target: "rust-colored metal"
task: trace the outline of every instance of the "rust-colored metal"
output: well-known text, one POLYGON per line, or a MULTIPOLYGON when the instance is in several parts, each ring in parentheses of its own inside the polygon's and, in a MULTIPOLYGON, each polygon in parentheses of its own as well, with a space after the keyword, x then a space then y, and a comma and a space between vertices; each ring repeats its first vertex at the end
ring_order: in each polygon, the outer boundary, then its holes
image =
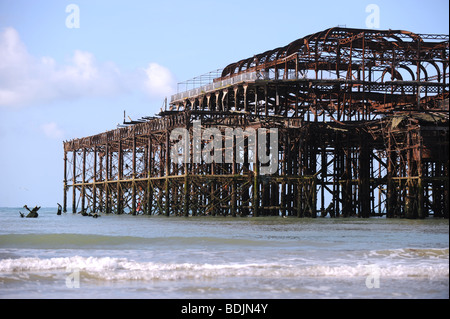
MULTIPOLYGON (((173 95, 169 104, 158 116, 124 123, 123 127, 97 135, 64 142, 64 210, 67 210, 68 195, 72 189, 72 211, 89 210, 93 212, 136 214, 262 216, 276 215, 305 217, 328 216, 377 216, 419 218, 430 216, 448 218, 449 162, 449 110, 448 103, 449 35, 417 34, 407 31, 354 29, 335 27, 296 40, 284 47, 267 51, 231 64, 218 71, 212 82, 173 95), (278 168, 274 175, 260 175, 261 163, 232 161, 228 163, 193 162, 194 148, 189 146, 190 162, 178 163, 170 161, 170 150, 177 141, 170 141, 169 135, 176 127, 189 129, 190 145, 194 145, 194 121, 201 121, 202 128, 215 127, 223 133, 228 128, 278 128, 278 168)), ((248 155, 249 147, 247 138, 242 152, 248 155)), ((195 78, 194 84, 208 76, 195 78)), ((222 144, 222 156, 227 146, 222 144)))

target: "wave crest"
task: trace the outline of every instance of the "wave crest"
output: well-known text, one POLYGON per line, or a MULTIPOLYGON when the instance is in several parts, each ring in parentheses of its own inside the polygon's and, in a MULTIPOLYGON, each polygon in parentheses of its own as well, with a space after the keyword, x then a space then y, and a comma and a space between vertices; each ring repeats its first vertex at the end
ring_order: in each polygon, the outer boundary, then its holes
POLYGON ((315 265, 303 266, 299 264, 269 263, 240 263, 218 264, 184 263, 161 263, 136 261, 125 258, 72 256, 66 257, 42 259, 38 258, 28 258, 6 259, 0 260, 0 270, 1 276, 16 273, 68 272, 79 271, 82 276, 90 279, 111 281, 118 280, 168 280, 191 279, 202 279, 226 277, 254 277, 277 278, 314 277, 330 277, 347 278, 368 276, 376 270, 380 277, 393 278, 402 278, 409 277, 434 279, 449 276, 448 263, 430 264, 425 263, 408 265, 404 264, 381 266, 374 264, 340 265, 315 265))

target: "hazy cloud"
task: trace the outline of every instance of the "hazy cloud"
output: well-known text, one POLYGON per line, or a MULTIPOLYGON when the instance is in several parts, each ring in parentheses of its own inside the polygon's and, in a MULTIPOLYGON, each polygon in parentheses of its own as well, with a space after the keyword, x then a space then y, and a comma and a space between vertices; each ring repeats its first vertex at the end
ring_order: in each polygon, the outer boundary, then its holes
POLYGON ((63 139, 64 135, 64 131, 60 128, 58 126, 55 122, 51 122, 41 125, 41 127, 40 127, 43 133, 48 137, 52 139, 61 140, 63 139))
POLYGON ((91 52, 76 50, 71 58, 64 64, 60 64, 50 57, 37 58, 29 54, 17 31, 11 27, 0 31, 0 106, 16 107, 44 101, 51 101, 65 99, 75 99, 85 97, 112 96, 139 88, 152 97, 158 97, 165 96, 173 92, 174 78, 171 72, 166 68, 155 63, 150 63, 146 69, 138 71, 123 72, 113 63, 99 63, 91 52))

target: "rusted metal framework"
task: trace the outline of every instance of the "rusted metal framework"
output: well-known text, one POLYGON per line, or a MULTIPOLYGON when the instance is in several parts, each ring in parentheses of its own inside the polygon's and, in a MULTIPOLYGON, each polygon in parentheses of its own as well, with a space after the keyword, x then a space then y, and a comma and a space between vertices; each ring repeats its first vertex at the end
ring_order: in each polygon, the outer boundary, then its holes
MULTIPOLYGON (((95 212, 136 214, 261 216, 276 215, 305 217, 328 216, 377 216, 419 218, 431 216, 448 218, 449 120, 448 94, 449 52, 449 35, 420 34, 399 30, 372 30, 335 27, 301 38, 283 47, 274 49, 231 64, 222 69, 183 83, 186 89, 193 84, 191 89, 173 95, 169 104, 157 117, 144 118, 136 122, 124 122, 124 127, 96 135, 64 142, 64 210, 67 210, 68 196, 72 198, 72 211, 88 210, 95 212), (276 173, 263 175, 260 171, 264 166, 256 155, 258 149, 251 149, 251 136, 246 133, 241 146, 233 136, 229 142, 221 141, 214 162, 195 161, 196 147, 204 150, 214 141, 208 136, 196 141, 195 123, 199 122, 202 129, 215 128, 225 137, 227 129, 241 129, 247 133, 260 128, 277 129, 276 173), (187 162, 171 161, 170 153, 182 137, 173 140, 170 134, 177 128, 185 128, 188 133, 185 151, 187 162), (244 161, 238 161, 235 154, 230 161, 222 161, 228 149, 243 151, 244 161)), ((267 148, 258 151, 268 154, 273 151, 267 148)))

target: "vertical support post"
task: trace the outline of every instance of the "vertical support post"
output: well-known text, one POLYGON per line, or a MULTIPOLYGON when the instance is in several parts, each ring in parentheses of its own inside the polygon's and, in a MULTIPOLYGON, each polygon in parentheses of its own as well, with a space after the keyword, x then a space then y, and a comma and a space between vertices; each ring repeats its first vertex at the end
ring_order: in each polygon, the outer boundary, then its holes
MULTIPOLYGON (((101 150, 100 154, 99 173, 99 177, 96 181, 100 183, 100 182, 104 181, 104 176, 103 177, 104 171, 103 160, 105 157, 105 152, 104 154, 101 150)), ((104 200, 104 182, 102 183, 103 185, 101 186, 100 187, 99 192, 100 208, 100 212, 104 212, 105 201, 104 200)))
POLYGON ((121 182, 122 182, 123 174, 123 157, 122 142, 123 141, 119 140, 118 145, 118 169, 117 190, 117 213, 122 215, 123 211, 123 194, 121 182))
POLYGON ((216 109, 218 111, 223 111, 221 100, 219 97, 220 95, 220 91, 216 91, 215 93, 216 109))
POLYGON ((133 148, 132 152, 132 171, 133 169, 132 178, 132 215, 136 215, 136 180, 135 182, 136 176, 136 139, 135 132, 133 132, 133 136, 132 147, 133 148))
POLYGON ((84 212, 86 208, 85 207, 85 195, 86 190, 85 187, 86 163, 86 149, 84 146, 83 151, 82 172, 82 179, 81 196, 81 200, 82 212, 84 212))
POLYGON ((107 214, 111 213, 110 192, 110 187, 108 182, 110 178, 110 148, 108 143, 106 143, 105 148, 105 178, 104 182, 105 198, 105 211, 107 214))
POLYGON ((147 201, 146 205, 148 214, 151 215, 152 211, 153 192, 152 181, 152 171, 153 161, 152 163, 153 157, 153 147, 151 135, 149 135, 148 139, 148 143, 147 172, 147 201))
POLYGON ((294 112, 294 116, 296 119, 299 115, 299 111, 298 109, 299 103, 299 86, 297 82, 295 85, 295 101, 294 112))
POLYGON ((68 151, 64 150, 64 170, 63 189, 63 212, 67 212, 67 152, 68 151))
POLYGON ((327 171, 327 165, 326 146, 322 146, 321 161, 321 216, 324 217, 326 216, 325 207, 325 182, 328 174, 327 171))
POLYGON ((317 216, 317 179, 318 178, 314 177, 313 178, 311 181, 312 199, 312 203, 311 210, 312 218, 316 218, 317 216))
POLYGON ((336 135, 335 144, 333 149, 334 155, 333 167, 332 178, 332 205, 330 213, 330 217, 339 217, 339 178, 341 174, 341 149, 340 151, 341 146, 337 142, 337 133, 336 135))
POLYGON ((268 102, 269 98, 268 100, 268 86, 266 83, 264 86, 265 103, 265 116, 266 116, 270 115, 268 114, 269 110, 267 109, 269 109, 268 102))
POLYGON ((281 184, 281 199, 280 206, 281 214, 284 218, 286 215, 286 183, 284 180, 281 184))
POLYGON ((170 149, 169 134, 169 130, 167 129, 165 133, 166 133, 165 149, 165 190, 165 204, 164 208, 165 214, 168 218, 170 214, 169 207, 169 185, 170 165, 170 152, 169 147, 170 149))
POLYGON ((257 217, 259 216, 259 161, 258 156, 259 158, 258 142, 259 136, 258 138, 258 133, 255 134, 254 163, 254 171, 253 192, 253 204, 254 216, 257 217))
POLYGON ((358 179, 359 187, 359 213, 360 217, 366 218, 370 216, 370 182, 369 178, 370 174, 370 162, 369 149, 367 144, 363 138, 362 139, 363 135, 359 135, 361 136, 360 143, 359 166, 359 181, 358 179))
POLYGON ((236 194, 237 190, 236 173, 236 155, 237 151, 236 146, 236 138, 234 134, 232 134, 232 142, 231 144, 233 157, 232 164, 232 180, 231 201, 231 211, 232 217, 236 217, 237 209, 237 199, 236 194))
POLYGON ((259 115, 258 100, 258 86, 255 85, 254 88, 254 99, 255 103, 254 114, 259 115))
MULTIPOLYGON (((449 218, 449 178, 446 178, 444 183, 443 186, 442 192, 443 200, 443 206, 441 211, 442 213, 442 217, 447 218, 449 218)), ((443 172, 444 176, 449 176, 449 161, 444 162, 446 163, 442 163, 441 171, 443 172)), ((448 133, 447 135, 447 142, 448 140, 448 133)), ((447 147, 447 152, 448 150, 448 145, 447 147)))
MULTIPOLYGON (((310 215, 313 219, 317 217, 317 194, 316 181, 316 177, 313 177, 313 179, 311 179, 309 184, 310 188, 310 215)), ((317 161, 316 157, 317 153, 317 148, 315 145, 310 148, 310 155, 309 174, 307 175, 313 175, 316 173, 317 167, 317 161)))
POLYGON ((388 146, 387 155, 388 153, 387 160, 388 160, 387 167, 387 199, 386 216, 389 218, 395 216, 396 204, 396 187, 394 179, 395 175, 396 160, 396 154, 394 148, 390 131, 389 132, 389 128, 387 132, 388 136, 388 146))
POLYGON ((417 203, 417 188, 416 181, 413 176, 415 172, 415 165, 413 155, 413 147, 412 132, 410 127, 408 127, 406 132, 407 136, 407 151, 406 149, 407 155, 406 154, 407 162, 407 171, 406 173, 407 177, 406 198, 405 202, 406 218, 417 218, 417 208, 415 207, 417 203))
POLYGON ((97 209, 97 188, 96 184, 97 180, 97 146, 94 146, 94 155, 93 174, 93 184, 92 189, 93 205, 92 210, 93 208, 93 213, 96 213, 97 209))
MULTIPOLYGON (((189 217, 190 201, 190 196, 189 173, 189 167, 191 158, 193 158, 194 152, 194 145, 193 140, 187 145, 185 144, 185 149, 186 147, 188 148, 183 150, 185 155, 184 162, 184 188, 183 209, 183 213, 185 217, 189 217)), ((186 117, 186 128, 189 133, 190 130, 190 119, 188 115, 186 117)), ((190 139, 191 135, 192 134, 188 134, 188 138, 190 139)))
POLYGON ((300 178, 298 178, 297 181, 297 212, 296 210, 297 216, 298 218, 302 217, 302 182, 300 178))
POLYGON ((427 212, 425 208, 424 197, 423 173, 422 148, 423 148, 421 132, 420 129, 417 129, 416 134, 417 134, 418 144, 418 156, 417 161, 418 183, 417 187, 418 191, 418 218, 424 219, 427 215, 427 212))
MULTIPOLYGON (((283 130, 282 135, 282 139, 284 140, 285 146, 283 152, 284 161, 282 164, 282 175, 285 177, 292 174, 291 170, 292 168, 291 164, 292 160, 291 159, 291 155, 290 151, 291 145, 288 131, 284 132, 283 130)), ((286 215, 286 204, 287 190, 290 188, 285 179, 281 183, 281 195, 280 193, 281 199, 280 206, 281 214, 284 218, 286 215)), ((266 145, 269 145, 268 138, 270 137, 267 135, 266 145)))
POLYGON ((248 111, 247 98, 247 93, 248 85, 243 85, 244 91, 244 111, 246 112, 248 111))
POLYGON ((72 186, 72 213, 76 213, 76 173, 76 151, 74 148, 73 153, 73 165, 72 186))
POLYGON ((236 86, 233 88, 234 92, 234 103, 235 111, 239 111, 239 107, 238 92, 239 89, 238 86, 236 86))
POLYGON ((297 179, 297 212, 296 212, 298 218, 303 217, 303 204, 304 204, 302 200, 303 198, 303 187, 305 171, 304 162, 304 151, 305 147, 304 140, 300 138, 297 152, 298 172, 299 177, 297 179))
MULTIPOLYGON (((250 199, 249 195, 250 185, 247 189, 247 186, 245 182, 241 185, 243 185, 241 189, 241 202, 243 206, 241 210, 241 216, 247 216, 249 213, 249 209, 250 199)), ((244 163, 242 164, 243 168, 243 174, 249 176, 248 183, 248 185, 252 184, 251 178, 249 175, 249 168, 248 153, 249 155, 248 148, 248 136, 244 138, 244 163)))
POLYGON ((185 171, 184 182, 184 194, 183 213, 185 217, 188 217, 189 215, 189 199, 190 193, 189 180, 187 171, 185 171))

